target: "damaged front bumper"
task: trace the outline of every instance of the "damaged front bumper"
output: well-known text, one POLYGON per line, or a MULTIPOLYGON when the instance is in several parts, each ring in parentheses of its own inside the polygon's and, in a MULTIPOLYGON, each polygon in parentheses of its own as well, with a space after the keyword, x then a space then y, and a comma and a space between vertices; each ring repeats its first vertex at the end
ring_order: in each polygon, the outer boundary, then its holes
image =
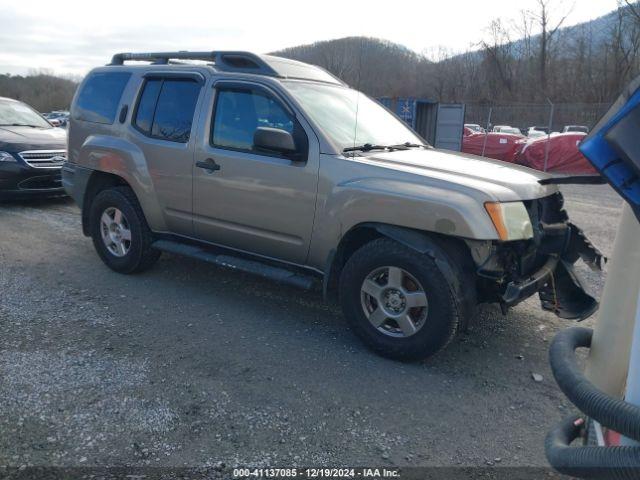
POLYGON ((478 275, 484 285, 485 297, 490 301, 498 301, 505 310, 538 293, 543 309, 552 312, 562 319, 584 320, 598 310, 598 301, 587 293, 574 265, 578 259, 582 259, 592 270, 601 271, 604 257, 587 239, 581 229, 569 222, 563 207, 562 197, 559 193, 551 197, 530 202, 528 208, 534 228, 534 237, 531 241, 494 244, 491 248, 491 253, 479 264, 478 275))
POLYGON ((586 238, 581 230, 573 224, 567 224, 569 237, 566 248, 559 254, 550 254, 545 264, 529 277, 521 280, 509 282, 502 296, 502 302, 508 307, 516 304, 538 292, 542 308, 555 314, 560 318, 581 321, 591 316, 598 308, 598 301, 587 293, 581 280, 573 265, 580 257, 592 270, 601 271, 602 267, 603 256, 586 238))

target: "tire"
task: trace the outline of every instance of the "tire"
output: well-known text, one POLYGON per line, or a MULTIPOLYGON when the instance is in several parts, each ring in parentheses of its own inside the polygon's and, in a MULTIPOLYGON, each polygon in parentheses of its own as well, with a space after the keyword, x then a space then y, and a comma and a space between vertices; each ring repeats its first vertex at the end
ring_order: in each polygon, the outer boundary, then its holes
POLYGON ((157 261, 161 254, 158 250, 151 248, 153 237, 140 206, 134 193, 129 187, 119 186, 100 191, 94 198, 90 206, 90 232, 95 249, 102 260, 108 267, 117 272, 127 274, 138 273, 148 269, 157 261), (108 244, 103 235, 104 231, 103 214, 115 218, 117 211, 121 212, 120 216, 123 235, 118 238, 130 238, 122 242, 125 246, 122 250, 117 248, 115 243, 108 244))
MULTIPOLYGON (((454 336, 463 317, 463 307, 451 284, 433 259, 429 255, 419 253, 388 238, 379 238, 365 245, 355 252, 348 260, 342 271, 340 279, 340 303, 346 319, 354 331, 367 346, 382 356, 403 361, 420 360, 433 356, 447 345, 454 336), (379 327, 373 325, 391 309, 395 315, 400 311, 408 312, 414 328, 405 329, 406 317, 402 317, 402 322, 389 318, 379 327), (402 271, 400 283, 404 286, 399 291, 391 288, 391 274, 396 278, 398 269, 402 271), (418 303, 427 305, 409 309, 410 305, 417 302, 408 300, 410 295, 420 298, 422 292, 428 301, 421 299, 418 303), (363 290, 379 292, 380 284, 383 294, 370 295, 363 290), (381 302, 377 298, 384 299, 384 307, 380 315, 381 302), (369 286, 374 281, 374 287, 365 287, 365 280, 369 286)), ((455 266, 454 271, 461 270, 455 266)))

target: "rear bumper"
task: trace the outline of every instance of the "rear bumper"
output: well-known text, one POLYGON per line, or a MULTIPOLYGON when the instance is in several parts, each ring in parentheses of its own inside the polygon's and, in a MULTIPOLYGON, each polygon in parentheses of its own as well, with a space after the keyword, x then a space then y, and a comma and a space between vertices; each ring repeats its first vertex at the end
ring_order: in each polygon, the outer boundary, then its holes
POLYGON ((92 170, 84 168, 72 163, 65 162, 62 167, 61 171, 62 177, 62 186, 67 194, 72 197, 77 205, 82 209, 84 200, 85 193, 92 170))

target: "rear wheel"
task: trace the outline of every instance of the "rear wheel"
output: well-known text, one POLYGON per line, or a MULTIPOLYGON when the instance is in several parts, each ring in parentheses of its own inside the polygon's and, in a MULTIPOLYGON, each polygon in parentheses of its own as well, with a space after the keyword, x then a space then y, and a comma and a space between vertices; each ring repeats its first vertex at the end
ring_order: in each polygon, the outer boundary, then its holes
POLYGON ((365 245, 350 257, 342 272, 340 280, 340 301, 345 316, 355 332, 368 346, 383 356, 401 360, 413 360, 426 358, 435 354, 449 342, 456 332, 461 314, 460 300, 454 295, 454 290, 433 259, 387 238, 382 238, 365 245))
POLYGON ((143 271, 149 268, 156 262, 160 255, 160 251, 150 248, 153 238, 134 193, 129 187, 114 187, 102 191, 98 193, 91 204, 90 219, 90 229, 95 249, 105 264, 113 270, 122 273, 135 273, 143 271))

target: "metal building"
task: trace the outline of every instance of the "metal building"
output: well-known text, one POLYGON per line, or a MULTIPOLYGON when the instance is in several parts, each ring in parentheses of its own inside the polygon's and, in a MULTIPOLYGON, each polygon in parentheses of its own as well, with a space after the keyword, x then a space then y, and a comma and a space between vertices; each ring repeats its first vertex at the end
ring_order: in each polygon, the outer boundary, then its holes
POLYGON ((462 146, 462 139, 464 126, 465 110, 465 104, 447 104, 435 102, 425 99, 419 99, 408 97, 382 97, 377 100, 409 125, 420 135, 432 145, 438 148, 460 151, 462 146))

